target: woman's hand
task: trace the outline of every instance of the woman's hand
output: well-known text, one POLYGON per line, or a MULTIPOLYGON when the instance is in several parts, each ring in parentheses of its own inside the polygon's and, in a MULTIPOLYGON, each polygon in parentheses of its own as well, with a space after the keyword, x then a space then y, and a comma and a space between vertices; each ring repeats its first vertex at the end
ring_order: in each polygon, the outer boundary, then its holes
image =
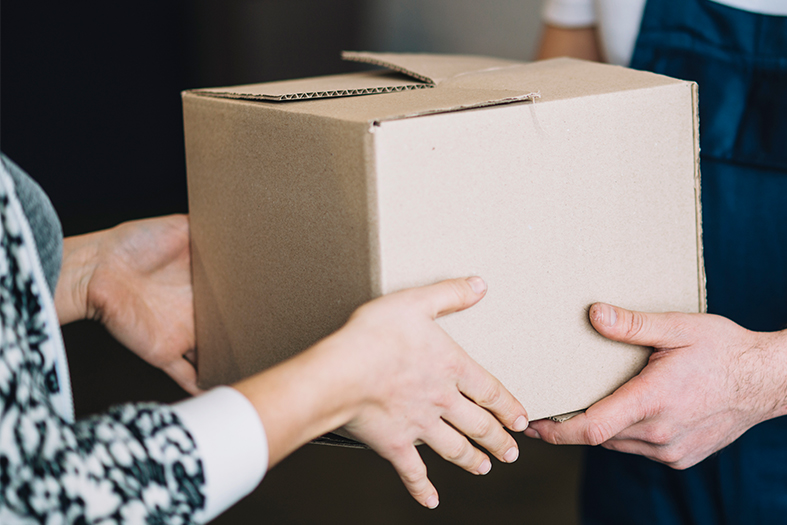
POLYGON ((475 474, 486 474, 492 466, 488 457, 474 446, 469 439, 482 446, 502 461, 513 462, 518 456, 517 444, 502 426, 521 432, 527 425, 527 415, 520 403, 492 376, 469 357, 435 322, 436 318, 470 307, 483 297, 487 288, 479 277, 444 281, 434 285, 407 290, 382 297, 361 307, 342 329, 293 359, 235 385, 256 407, 267 432, 271 466, 302 444, 326 432, 341 426, 374 449, 393 464, 408 490, 419 503, 430 508, 438 506, 437 492, 427 478, 426 469, 415 447, 416 442, 424 442, 446 459, 475 474))
POLYGON ((200 392, 196 384, 196 372, 193 365, 195 344, 190 257, 188 215, 175 215, 166 217, 127 222, 112 229, 65 239, 63 265, 55 296, 55 302, 61 324, 87 318, 101 321, 116 339, 151 364, 165 371, 185 390, 193 394, 200 392))

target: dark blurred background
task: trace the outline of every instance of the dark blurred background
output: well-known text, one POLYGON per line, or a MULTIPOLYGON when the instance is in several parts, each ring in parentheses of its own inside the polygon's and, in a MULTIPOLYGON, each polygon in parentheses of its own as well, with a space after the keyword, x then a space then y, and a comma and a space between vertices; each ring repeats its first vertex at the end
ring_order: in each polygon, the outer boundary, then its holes
MULTIPOLYGON (((358 66, 339 61, 341 49, 473 53, 529 60, 538 37, 540 0, 196 0, 140 0, 133 2, 74 2, 3 0, 0 4, 0 148, 41 184, 54 203, 67 236, 109 227, 125 220, 188 211, 180 92, 188 88, 229 85, 354 71, 358 66)), ((381 524, 529 522, 575 523, 579 449, 558 448, 519 438, 523 456, 512 466, 496 464, 489 476, 478 478, 448 464, 422 446, 430 476, 441 494, 441 506, 435 511, 424 510, 408 496, 391 467, 372 452, 307 445, 268 474, 258 490, 216 521, 221 524, 269 523, 306 524, 316 523, 381 524)), ((116 343, 98 324, 83 321, 64 327, 78 416, 102 411, 114 403, 142 400, 175 401, 186 396, 175 384, 116 343)))

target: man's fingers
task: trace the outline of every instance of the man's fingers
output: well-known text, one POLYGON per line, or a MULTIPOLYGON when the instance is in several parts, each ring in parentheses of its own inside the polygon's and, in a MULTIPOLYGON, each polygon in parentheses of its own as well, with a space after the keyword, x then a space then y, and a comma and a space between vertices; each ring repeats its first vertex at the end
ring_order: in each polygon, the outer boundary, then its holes
POLYGON ((476 448, 461 434, 444 422, 432 426, 422 438, 424 442, 444 459, 472 473, 483 475, 488 473, 491 469, 491 463, 486 455, 476 448))
POLYGON ((438 283, 409 290, 407 292, 415 295, 416 302, 426 308, 427 313, 434 319, 445 315, 463 310, 477 303, 485 295, 487 287, 485 282, 479 277, 471 277, 466 279, 462 278, 445 280, 438 283))
POLYGON ((615 439, 607 442, 602 445, 606 449, 624 453, 642 456, 652 460, 662 462, 657 458, 658 454, 658 450, 654 445, 637 440, 627 439, 615 439))
POLYGON ((468 356, 468 361, 458 382, 457 386, 462 393, 478 405, 488 410, 501 422, 511 430, 520 432, 527 428, 528 422, 527 412, 519 401, 492 375, 468 356))
MULTIPOLYGON (((486 449, 501 461, 508 463, 514 462, 518 458, 519 452, 516 442, 491 413, 458 394, 459 401, 445 413, 443 418, 460 432, 486 449)), ((470 471, 484 474, 487 472, 482 472, 460 465, 470 471)))
POLYGON ((422 505, 428 508, 432 509, 437 507, 439 502, 437 491, 428 479, 427 474, 426 467, 423 462, 415 447, 409 445, 397 451, 395 455, 389 454, 385 454, 396 470, 409 493, 422 505))
MULTIPOLYGON (((531 429, 537 432, 541 439, 553 444, 582 444, 596 446, 605 443, 626 429, 644 419, 649 414, 640 394, 638 378, 634 378, 611 395, 591 406, 586 412, 561 423, 545 420, 533 421, 530 425, 531 429)), ((526 434, 533 437, 532 432, 526 434)))
POLYGON ((687 332, 685 325, 686 314, 670 313, 647 313, 632 311, 602 303, 596 303, 591 306, 589 313, 590 320, 595 329, 602 335, 612 340, 638 345, 659 348, 672 348, 686 345, 687 332))

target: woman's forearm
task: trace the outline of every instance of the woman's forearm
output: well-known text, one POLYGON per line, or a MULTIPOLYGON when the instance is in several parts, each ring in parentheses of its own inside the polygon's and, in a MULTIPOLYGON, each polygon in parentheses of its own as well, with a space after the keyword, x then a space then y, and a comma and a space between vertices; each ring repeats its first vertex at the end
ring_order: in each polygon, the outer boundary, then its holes
POLYGON ((266 430, 269 452, 269 467, 273 466, 302 445, 349 422, 355 415, 364 395, 353 363, 342 363, 336 337, 329 337, 302 354, 275 367, 233 385, 252 402, 266 430))

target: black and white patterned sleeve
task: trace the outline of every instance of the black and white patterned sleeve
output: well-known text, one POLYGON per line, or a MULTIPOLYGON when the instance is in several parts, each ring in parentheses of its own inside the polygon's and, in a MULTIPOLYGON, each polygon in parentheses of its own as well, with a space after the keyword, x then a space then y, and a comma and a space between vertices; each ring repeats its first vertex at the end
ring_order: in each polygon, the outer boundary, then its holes
POLYGON ((118 407, 103 415, 73 424, 69 392, 64 392, 69 380, 53 302, 45 283, 30 230, 7 173, 0 174, 0 523, 100 523, 105 522, 190 523, 195 512, 204 507, 204 473, 194 441, 173 410, 164 406, 143 405, 118 407))
POLYGON ((204 505, 202 466, 192 439, 172 411, 160 406, 124 406, 113 409, 107 414, 67 425, 41 404, 34 402, 26 406, 17 402, 10 408, 4 396, 4 409, 0 433, 0 484, 3 490, 0 499, 0 522, 67 523, 158 523, 187 524, 204 505))
POLYGON ((0 165, 0 523, 91 524, 130 523, 163 524, 187 524, 209 520, 250 491, 259 482, 268 464, 264 431, 252 406, 239 392, 226 387, 173 406, 149 404, 129 404, 110 409, 107 413, 74 422, 69 379, 56 312, 35 249, 32 233, 13 190, 13 182, 0 165))

